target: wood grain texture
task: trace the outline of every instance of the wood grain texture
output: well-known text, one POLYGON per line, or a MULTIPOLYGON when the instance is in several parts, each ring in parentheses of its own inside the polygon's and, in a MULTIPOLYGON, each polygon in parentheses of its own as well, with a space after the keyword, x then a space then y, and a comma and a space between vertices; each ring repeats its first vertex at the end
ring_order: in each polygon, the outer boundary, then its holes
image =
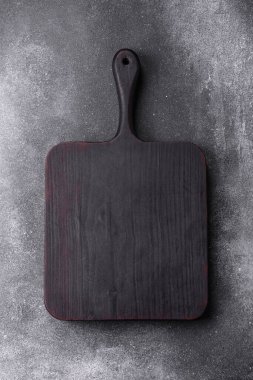
POLYGON ((114 56, 113 67, 120 103, 120 125, 116 137, 109 142, 97 143, 71 142, 58 144, 49 152, 46 162, 45 255, 45 306, 54 317, 65 320, 114 319, 192 319, 202 315, 207 303, 207 218, 206 195, 206 167, 204 155, 196 145, 189 143, 143 142, 133 134, 132 114, 134 90, 140 68, 138 59, 132 51, 122 50, 114 56))

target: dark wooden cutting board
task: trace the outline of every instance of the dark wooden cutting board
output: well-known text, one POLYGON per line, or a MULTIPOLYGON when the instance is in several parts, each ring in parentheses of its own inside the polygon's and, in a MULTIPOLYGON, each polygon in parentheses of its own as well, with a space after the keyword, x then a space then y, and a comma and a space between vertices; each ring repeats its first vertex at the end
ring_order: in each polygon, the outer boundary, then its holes
POLYGON ((98 143, 76 142, 61 143, 50 150, 46 160, 45 257, 45 304, 48 311, 56 318, 66 320, 136 319, 193 319, 202 315, 207 303, 207 224, 206 169, 205 157, 196 145, 186 142, 144 142, 136 137, 133 130, 133 107, 134 91, 140 69, 139 59, 133 51, 127 49, 118 51, 113 60, 113 68, 120 104, 120 121, 117 135, 111 141, 98 143))

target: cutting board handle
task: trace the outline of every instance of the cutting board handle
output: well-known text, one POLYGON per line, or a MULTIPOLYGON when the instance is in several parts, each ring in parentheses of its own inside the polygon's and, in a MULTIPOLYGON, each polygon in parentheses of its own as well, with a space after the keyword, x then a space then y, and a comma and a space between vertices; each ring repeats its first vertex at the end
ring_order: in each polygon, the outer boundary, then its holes
POLYGON ((120 112, 119 113, 119 125, 118 130, 116 136, 122 136, 127 139, 127 135, 133 135, 134 131, 133 124, 133 108, 135 88, 136 86, 140 71, 140 62, 138 56, 132 50, 128 49, 121 49, 114 55, 112 66, 118 94, 120 112))

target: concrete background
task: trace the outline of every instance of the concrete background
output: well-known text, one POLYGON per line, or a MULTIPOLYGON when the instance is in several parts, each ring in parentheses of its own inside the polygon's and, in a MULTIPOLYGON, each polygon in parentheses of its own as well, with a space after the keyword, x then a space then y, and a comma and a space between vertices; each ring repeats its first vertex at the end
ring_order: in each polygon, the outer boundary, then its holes
POLYGON ((244 380, 253 379, 253 236, 252 232, 253 208, 253 8, 251 0, 191 0, 147 1, 97 0, 5 1, 0 2, 0 225, 1 264, 0 287, 0 379, 95 379, 244 380), (64 322, 53 319, 44 309, 43 299, 44 160, 48 150, 57 142, 72 140, 102 141, 112 138, 116 132, 118 120, 118 103, 111 70, 111 63, 114 53, 121 47, 133 48, 140 57, 143 68, 143 78, 136 115, 136 128, 140 137, 147 140, 187 140, 197 143, 205 151, 208 163, 209 207, 210 305, 203 319, 187 322, 64 322))

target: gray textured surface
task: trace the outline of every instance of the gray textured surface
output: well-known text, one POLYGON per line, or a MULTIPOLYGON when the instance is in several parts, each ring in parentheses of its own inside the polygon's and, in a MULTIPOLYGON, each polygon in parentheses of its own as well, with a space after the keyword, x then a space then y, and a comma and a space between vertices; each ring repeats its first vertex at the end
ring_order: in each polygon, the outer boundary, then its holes
POLYGON ((2 1, 0 16, 0 118, 1 122, 0 145, 0 190, 1 282, 0 305, 0 379, 163 379, 176 380, 253 379, 253 300, 253 240, 252 231, 253 189, 253 7, 250 0, 223 0, 118 1, 2 1), (117 129, 118 111, 117 99, 111 71, 112 55, 121 47, 133 48, 139 54, 143 67, 143 83, 136 117, 139 136, 148 140, 189 140, 199 144, 205 151, 209 165, 210 277, 210 306, 204 318, 194 322, 119 322, 87 323, 63 322, 53 319, 46 311, 43 304, 43 218, 44 196, 44 161, 47 151, 59 141, 76 140, 98 141, 112 138, 117 129))

